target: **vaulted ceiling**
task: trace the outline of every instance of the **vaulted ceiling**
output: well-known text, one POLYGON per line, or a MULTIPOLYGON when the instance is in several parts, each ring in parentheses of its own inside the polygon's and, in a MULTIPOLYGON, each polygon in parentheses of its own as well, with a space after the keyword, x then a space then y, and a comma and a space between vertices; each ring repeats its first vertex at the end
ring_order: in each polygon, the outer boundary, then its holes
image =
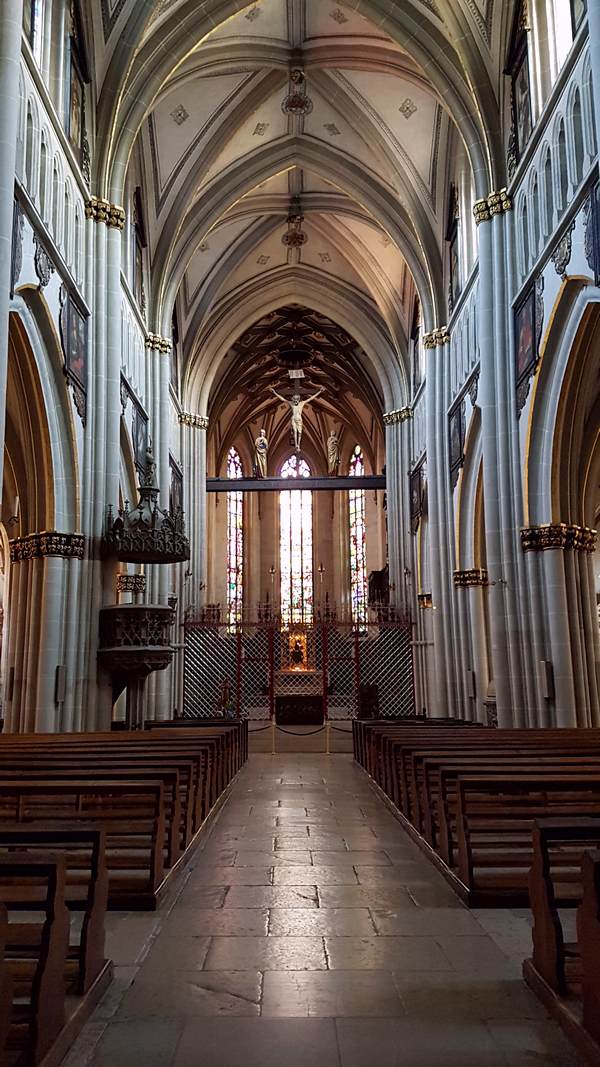
POLYGON ((150 327, 166 333, 176 299, 186 361, 186 389, 197 405, 207 408, 212 390, 223 387, 222 361, 246 330, 274 309, 295 303, 325 315, 350 335, 372 365, 377 404, 398 403, 407 392, 407 349, 416 291, 421 299, 426 324, 437 325, 445 311, 442 257, 446 218, 449 158, 459 145, 469 157, 474 189, 488 191, 500 164, 495 143, 501 44, 509 5, 492 0, 351 0, 260 0, 246 5, 237 0, 97 0, 93 12, 99 142, 103 148, 96 166, 98 184, 117 196, 131 158, 142 162, 152 283, 149 303, 150 327))

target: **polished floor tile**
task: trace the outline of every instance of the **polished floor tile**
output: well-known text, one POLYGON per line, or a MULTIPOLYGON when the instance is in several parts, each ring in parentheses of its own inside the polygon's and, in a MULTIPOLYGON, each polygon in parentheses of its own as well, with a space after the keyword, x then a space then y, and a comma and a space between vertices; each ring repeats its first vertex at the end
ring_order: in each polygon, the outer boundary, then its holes
POLYGON ((577 1067, 578 1058, 521 978, 521 963, 531 946, 531 919, 528 910, 468 910, 407 835, 349 756, 253 755, 168 902, 154 914, 111 913, 107 925, 107 949, 117 963, 116 978, 62 1067, 397 1067, 577 1067))

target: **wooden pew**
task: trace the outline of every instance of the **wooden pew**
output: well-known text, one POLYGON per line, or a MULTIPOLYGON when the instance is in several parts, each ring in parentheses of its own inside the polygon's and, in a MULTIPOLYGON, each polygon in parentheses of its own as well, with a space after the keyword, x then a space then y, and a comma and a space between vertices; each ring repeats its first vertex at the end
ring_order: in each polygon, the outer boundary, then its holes
POLYGON ((467 775, 459 777, 457 784, 457 828, 458 876, 465 889, 469 903, 515 906, 527 903, 527 874, 531 864, 533 826, 538 819, 548 817, 577 817, 600 813, 600 773, 573 775, 542 772, 538 774, 486 775, 467 775))
POLYGON ((581 947, 582 977, 583 1025, 597 1044, 600 1055, 600 849, 584 853, 582 864, 582 875, 583 897, 578 913, 578 939, 581 947))
MULTIPOLYGON (((101 827, 88 825, 60 828, 50 823, 39 822, 25 825, 0 824, 0 853, 27 857, 29 852, 59 854, 64 858, 65 868, 64 899, 69 910, 84 912, 79 935, 74 935, 72 922, 65 972, 66 991, 78 994, 86 993, 106 968, 105 949, 105 917, 108 895, 108 879, 105 856, 105 832, 101 827)), ((11 909, 33 911, 43 899, 43 887, 32 884, 25 887, 18 885, 0 885, 0 900, 11 909)))
POLYGON ((0 1066, 5 1067, 6 1062, 5 1049, 8 1038, 12 1008, 12 980, 5 957, 5 950, 8 932, 8 912, 5 906, 0 903, 0 1066))
POLYGON ((68 949, 69 917, 64 901, 65 865, 63 856, 31 853, 14 855, 0 854, 0 889, 33 886, 43 888, 43 900, 39 901, 43 923, 26 924, 34 927, 31 937, 22 923, 8 924, 4 955, 5 964, 13 985, 13 1000, 6 1046, 9 1054, 21 1053, 23 1063, 38 1064, 50 1049, 65 1025, 65 991, 63 979, 68 949))
POLYGON ((53 779, 11 780, 0 778, 0 822, 23 823, 42 820, 67 827, 90 822, 99 823, 106 832, 106 857, 109 876, 109 904, 114 908, 154 908, 164 876, 164 847, 165 827, 163 782, 156 780, 135 781, 127 779, 101 780, 53 779))

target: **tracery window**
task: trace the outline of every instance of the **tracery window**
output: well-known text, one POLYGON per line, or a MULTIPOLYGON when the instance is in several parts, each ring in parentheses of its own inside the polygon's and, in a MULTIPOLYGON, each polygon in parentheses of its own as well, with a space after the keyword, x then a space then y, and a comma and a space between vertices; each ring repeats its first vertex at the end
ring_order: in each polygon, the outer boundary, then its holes
MULTIPOLYGON (((280 495, 280 562, 281 584, 281 614, 284 627, 288 627, 292 624, 311 624, 313 620, 313 535, 312 490, 281 490, 280 495)), ((310 468, 303 458, 293 454, 281 468, 281 478, 309 478, 311 473, 310 468)))
MULTIPOLYGON (((351 586, 351 607, 353 624, 358 628, 364 628, 368 619, 368 589, 366 567, 366 538, 365 493, 363 489, 351 489, 349 493, 350 568, 351 586)), ((364 457, 360 446, 356 445, 351 459, 349 471, 349 476, 362 477, 365 473, 364 457)))
MULTIPOLYGON (((243 493, 237 489, 227 492, 227 618, 229 631, 233 631, 242 622, 243 600, 243 493)), ((231 447, 227 459, 227 478, 232 479, 243 478, 241 459, 236 449, 231 447)))

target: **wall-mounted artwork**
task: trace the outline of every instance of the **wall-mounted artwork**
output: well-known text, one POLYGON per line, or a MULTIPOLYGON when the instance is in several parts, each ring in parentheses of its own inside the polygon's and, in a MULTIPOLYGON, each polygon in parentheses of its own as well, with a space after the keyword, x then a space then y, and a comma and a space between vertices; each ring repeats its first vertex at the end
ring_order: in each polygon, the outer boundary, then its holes
POLYGON ((456 406, 449 416, 449 457, 451 480, 453 489, 457 483, 459 474, 464 462, 465 428, 465 407, 463 401, 456 406))
POLYGON ((422 514, 424 481, 423 474, 423 468, 420 464, 409 476, 410 512, 411 527, 413 534, 417 531, 422 514))
POLYGON ((140 474, 144 474, 146 469, 146 456, 148 445, 148 418, 134 398, 133 408, 132 425, 132 440, 135 464, 136 468, 140 474))
POLYGON ((517 386, 529 374, 537 359, 537 354, 535 340, 535 293, 532 286, 515 310, 515 374, 517 386))
POLYGON ((61 339, 65 363, 64 371, 68 381, 72 388, 76 408, 84 424, 86 419, 87 398, 88 360, 88 319, 76 304, 71 296, 63 293, 63 300, 60 318, 61 339))

